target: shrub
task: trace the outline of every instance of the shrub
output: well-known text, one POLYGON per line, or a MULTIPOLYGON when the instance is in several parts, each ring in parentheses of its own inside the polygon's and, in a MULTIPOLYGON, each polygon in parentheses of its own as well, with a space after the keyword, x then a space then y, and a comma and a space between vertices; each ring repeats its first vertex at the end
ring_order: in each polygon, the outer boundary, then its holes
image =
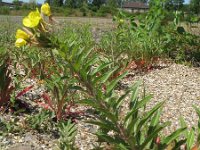
POLYGON ((102 16, 107 16, 107 14, 112 14, 112 15, 116 13, 117 11, 117 9, 112 7, 106 6, 101 6, 97 12, 98 15, 104 17, 102 16))
POLYGON ((6 6, 0 6, 0 14, 5 15, 9 15, 10 13, 10 8, 6 6))

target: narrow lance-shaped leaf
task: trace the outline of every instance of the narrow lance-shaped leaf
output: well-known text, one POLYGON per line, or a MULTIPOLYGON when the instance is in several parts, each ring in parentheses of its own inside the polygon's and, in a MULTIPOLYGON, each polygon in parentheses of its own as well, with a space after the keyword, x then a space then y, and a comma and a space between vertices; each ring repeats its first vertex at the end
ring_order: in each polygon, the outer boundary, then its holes
POLYGON ((121 105, 123 101, 131 91, 131 89, 128 90, 124 93, 126 94, 121 95, 118 99, 114 106, 113 105, 114 109, 118 109, 121 105))
POLYGON ((195 136, 195 131, 194 126, 190 131, 187 137, 187 142, 186 143, 188 148, 191 149, 194 144, 195 136))
POLYGON ((144 106, 151 98, 151 96, 148 96, 146 97, 142 100, 138 102, 139 104, 135 107, 134 107, 129 111, 131 112, 128 112, 125 118, 124 123, 126 123, 126 122, 131 116, 133 114, 140 108, 144 106))
POLYGON ((143 115, 143 117, 138 125, 136 133, 138 133, 141 129, 143 125, 144 125, 146 121, 150 119, 155 112, 164 104, 164 102, 160 102, 162 103, 159 103, 154 107, 147 113, 146 113, 144 117, 143 115))
POLYGON ((107 87, 107 92, 106 90, 107 94, 111 92, 119 81, 123 78, 129 73, 127 72, 124 73, 114 80, 112 81, 111 82, 107 87))
POLYGON ((120 143, 119 145, 119 149, 122 150, 130 150, 128 149, 124 146, 124 145, 120 143))
POLYGON ((188 128, 181 128, 177 130, 162 140, 161 143, 160 149, 164 149, 165 148, 173 141, 178 137, 181 135, 179 134, 181 134, 188 128))
MULTIPOLYGON (((180 122, 181 128, 186 128, 187 126, 186 122, 185 122, 183 117, 180 117, 180 122)), ((188 137, 188 130, 185 130, 183 133, 185 137, 188 137)))
POLYGON ((146 139, 141 146, 141 149, 145 149, 145 147, 146 145, 157 137, 159 132, 171 123, 167 122, 159 126, 157 127, 159 128, 157 128, 153 131, 152 132, 146 139))
POLYGON ((200 119, 200 109, 199 109, 194 105, 192 106, 196 109, 195 110, 199 117, 200 119))
POLYGON ((186 143, 186 139, 182 139, 184 140, 180 140, 176 143, 175 144, 175 145, 172 150, 180 150, 181 146, 185 144, 186 143))
POLYGON ((162 109, 163 108, 160 108, 152 119, 151 122, 150 126, 154 126, 153 127, 157 125, 159 122, 160 117, 162 109))
POLYGON ((106 129, 110 131, 112 130, 118 132, 118 131, 115 125, 111 122, 107 120, 102 121, 90 120, 85 122, 96 125, 102 128, 102 129, 106 129))
POLYGON ((92 76, 104 69, 108 67, 111 63, 112 62, 107 62, 109 63, 105 63, 99 66, 98 66, 94 69, 93 70, 90 74, 92 76))
POLYGON ((84 65, 82 65, 82 69, 84 69, 84 70, 88 71, 88 75, 90 73, 91 70, 91 66, 93 66, 96 63, 98 62, 99 59, 97 56, 93 56, 91 59, 87 60, 87 62, 84 62, 84 65), (88 68, 90 68, 88 69, 88 68), (90 70, 89 69, 90 69, 90 70))
POLYGON ((112 74, 118 67, 117 67, 113 68, 113 69, 108 71, 108 72, 103 75, 101 75, 94 80, 93 82, 95 83, 99 81, 100 83, 104 83, 109 79, 112 74))
MULTIPOLYGON (((135 83, 132 88, 131 102, 131 103, 136 100, 136 99, 138 96, 138 88, 141 83, 141 81, 139 81, 135 83)), ((132 107, 131 104, 130 107, 132 107)))

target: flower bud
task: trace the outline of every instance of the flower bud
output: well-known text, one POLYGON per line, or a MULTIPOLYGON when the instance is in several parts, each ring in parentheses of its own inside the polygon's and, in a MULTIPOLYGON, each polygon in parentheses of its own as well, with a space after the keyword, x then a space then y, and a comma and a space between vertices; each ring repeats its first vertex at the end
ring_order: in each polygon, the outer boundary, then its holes
POLYGON ((49 16, 51 16, 51 12, 50 7, 48 3, 44 3, 41 7, 41 11, 44 15, 49 16))
POLYGON ((21 47, 27 44, 27 43, 24 39, 20 38, 18 38, 15 43, 15 46, 19 48, 20 47, 21 47))
POLYGON ((22 38, 20 39, 28 40, 30 36, 31 35, 29 35, 24 31, 20 29, 18 29, 16 33, 16 39, 22 38))

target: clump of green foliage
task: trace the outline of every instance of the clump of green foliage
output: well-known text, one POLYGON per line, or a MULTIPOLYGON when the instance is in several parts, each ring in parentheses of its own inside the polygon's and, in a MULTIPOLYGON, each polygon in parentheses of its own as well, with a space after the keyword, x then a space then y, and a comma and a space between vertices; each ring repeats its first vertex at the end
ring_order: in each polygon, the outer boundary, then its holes
MULTIPOLYGON (((59 144, 59 149, 75 149, 74 142, 77 131, 76 125, 74 119, 66 110, 72 103, 88 106, 94 110, 91 114, 94 118, 87 122, 100 127, 96 133, 99 143, 105 142, 109 144, 109 149, 137 150, 150 149, 160 150, 169 149, 179 149, 183 146, 187 149, 198 149, 199 145, 199 131, 200 126, 189 130, 183 119, 181 119, 181 127, 169 135, 162 135, 162 130, 171 123, 167 122, 161 122, 160 119, 161 112, 164 102, 160 102, 146 112, 145 107, 151 99, 151 94, 141 98, 138 96, 140 81, 125 90, 119 95, 116 91, 119 81, 125 77, 129 73, 121 67, 127 65, 121 63, 124 59, 128 64, 133 60, 147 66, 153 62, 156 57, 163 57, 174 51, 181 52, 186 47, 192 45, 198 46, 199 37, 188 33, 185 30, 179 23, 179 13, 174 14, 175 17, 172 24, 170 21, 166 27, 164 20, 166 12, 162 9, 160 1, 155 0, 155 4, 147 15, 145 20, 139 20, 139 24, 131 15, 127 16, 121 13, 113 19, 116 23, 116 28, 106 34, 102 38, 100 43, 96 44, 92 36, 90 26, 84 27, 73 26, 68 25, 57 32, 52 33, 53 30, 39 30, 31 29, 36 36, 44 34, 46 41, 39 40, 36 48, 31 48, 32 45, 24 46, 19 49, 14 49, 15 56, 11 59, 14 66, 21 65, 25 72, 25 78, 34 78, 45 84, 45 92, 41 95, 45 104, 40 111, 26 120, 28 127, 41 131, 50 131, 49 126, 58 131, 60 137, 59 144), (197 130, 197 141, 195 141, 195 133, 197 130), (121 73, 116 75, 116 71, 121 73)), ((6 57, 2 57, 0 65, 0 72, 2 75, 0 78, 1 83, 0 100, 5 100, 6 105, 10 99, 12 86, 6 86, 11 84, 10 77, 10 73, 7 66, 8 61, 6 57), (6 67, 6 71, 1 69, 6 67)), ((12 131, 10 125, 3 122, 1 125, 5 130, 12 131)), ((200 110, 195 107, 196 111, 200 119, 200 110)))
POLYGON ((146 15, 141 17, 130 16, 125 14, 121 12, 113 18, 116 23, 116 29, 114 29, 110 32, 105 33, 102 37, 100 43, 98 44, 99 50, 107 55, 109 59, 113 61, 117 64, 123 62, 122 66, 126 66, 127 62, 135 61, 136 65, 145 67, 150 66, 155 63, 158 58, 164 58, 169 57, 174 59, 178 62, 188 61, 192 62, 194 60, 199 63, 199 42, 200 38, 194 34, 187 32, 185 28, 181 25, 181 19, 184 15, 180 12, 176 11, 173 15, 174 16, 172 20, 166 20, 168 13, 163 7, 163 2, 154 0, 154 4, 146 15))

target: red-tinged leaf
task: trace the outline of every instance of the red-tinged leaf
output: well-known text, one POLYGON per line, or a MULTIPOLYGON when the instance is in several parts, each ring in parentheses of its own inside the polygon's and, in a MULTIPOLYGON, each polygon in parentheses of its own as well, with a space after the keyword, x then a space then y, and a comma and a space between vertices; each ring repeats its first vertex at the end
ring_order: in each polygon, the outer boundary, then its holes
POLYGON ((51 110, 52 112, 52 109, 49 105, 42 102, 37 102, 38 106, 41 107, 46 110, 51 110))
POLYGON ((16 97, 17 98, 23 95, 28 92, 28 91, 34 87, 34 85, 30 85, 32 86, 27 87, 19 93, 18 94, 16 97))
MULTIPOLYGON (((111 80, 117 78, 118 77, 127 71, 131 69, 136 69, 137 67, 136 63, 134 62, 136 61, 133 61, 129 63, 125 68, 118 72, 114 74, 111 78, 111 80)), ((123 68, 123 66, 119 67, 122 68, 123 68)))
POLYGON ((50 108, 54 110, 53 104, 51 99, 47 93, 43 93, 42 96, 42 97, 49 106, 50 107, 52 107, 50 108))
POLYGON ((145 63, 145 61, 143 60, 141 60, 140 63, 143 67, 145 63))

